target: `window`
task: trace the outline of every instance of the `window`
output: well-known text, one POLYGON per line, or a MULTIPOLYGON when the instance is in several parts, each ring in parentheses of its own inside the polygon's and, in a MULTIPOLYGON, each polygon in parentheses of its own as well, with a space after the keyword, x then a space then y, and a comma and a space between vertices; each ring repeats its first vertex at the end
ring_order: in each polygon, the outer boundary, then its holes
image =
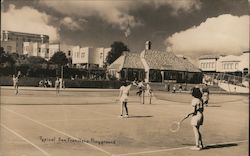
POLYGON ((49 49, 47 49, 47 54, 49 54, 49 49))
POLYGON ((238 69, 238 63, 235 63, 235 69, 238 69))
POLYGON ((41 52, 41 48, 38 48, 38 52, 41 52))
POLYGON ((83 53, 85 52, 81 53, 81 58, 84 58, 85 57, 85 53, 83 53))
POLYGON ((11 52, 12 48, 11 46, 7 46, 7 52, 11 52))

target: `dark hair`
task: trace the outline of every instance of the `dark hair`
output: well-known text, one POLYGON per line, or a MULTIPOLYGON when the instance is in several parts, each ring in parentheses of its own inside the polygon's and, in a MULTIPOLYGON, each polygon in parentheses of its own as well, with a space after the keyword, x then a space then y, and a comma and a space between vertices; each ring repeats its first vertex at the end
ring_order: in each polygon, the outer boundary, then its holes
POLYGON ((123 86, 127 86, 127 82, 126 81, 122 81, 121 84, 123 86))
POLYGON ((199 98, 199 100, 202 96, 202 94, 199 88, 193 88, 192 92, 192 96, 196 98, 199 98))

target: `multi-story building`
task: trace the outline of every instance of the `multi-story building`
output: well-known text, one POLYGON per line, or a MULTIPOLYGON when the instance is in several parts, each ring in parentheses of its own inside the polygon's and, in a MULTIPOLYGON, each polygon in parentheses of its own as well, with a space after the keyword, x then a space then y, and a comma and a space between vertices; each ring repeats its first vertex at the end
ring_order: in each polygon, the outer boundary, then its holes
POLYGON ((215 56, 209 55, 203 56, 199 58, 199 68, 204 72, 216 72, 221 73, 219 72, 228 73, 241 73, 244 75, 249 74, 249 51, 244 51, 242 55, 237 56, 235 55, 219 56, 215 56))
POLYGON ((23 45, 23 54, 30 56, 39 56, 48 60, 50 58, 49 51, 49 45, 50 44, 46 43, 41 44, 43 43, 31 42, 24 42, 23 45))
POLYGON ((54 54, 60 50, 60 44, 49 44, 49 58, 51 58, 54 54))
POLYGON ((72 58, 72 50, 73 46, 71 45, 63 44, 59 44, 60 46, 60 50, 64 52, 67 58, 72 58))
POLYGON ((72 64, 77 67, 82 68, 88 68, 92 66, 101 67, 105 64, 108 53, 111 49, 112 48, 102 48, 84 47, 76 46, 72 48, 72 64))
POLYGON ((49 37, 48 35, 40 34, 35 34, 19 32, 3 30, 1 33, 1 46, 4 47, 5 51, 10 53, 15 52, 19 54, 23 54, 23 48, 24 42, 35 42, 43 44, 48 43, 49 43, 49 37), (11 41, 11 45, 10 43, 11 41))
POLYGON ((239 56, 229 55, 227 56, 221 57, 218 61, 218 67, 216 69, 217 72, 236 72, 241 71, 241 68, 240 70, 239 65, 241 61, 239 56))
POLYGON ((67 45, 61 45, 57 43, 58 44, 53 43, 55 44, 43 43, 43 44, 36 42, 24 42, 23 45, 23 54, 27 55, 28 56, 39 56, 48 60, 57 52, 62 51, 64 52, 67 58, 71 58, 72 51, 71 46, 67 45))
POLYGON ((220 56, 214 55, 205 55, 199 58, 199 67, 202 71, 209 72, 216 72, 217 64, 217 60, 218 60, 220 56))
POLYGON ((6 52, 10 53, 14 53, 18 50, 17 49, 16 43, 17 45, 16 41, 1 41, 1 47, 3 47, 6 52))

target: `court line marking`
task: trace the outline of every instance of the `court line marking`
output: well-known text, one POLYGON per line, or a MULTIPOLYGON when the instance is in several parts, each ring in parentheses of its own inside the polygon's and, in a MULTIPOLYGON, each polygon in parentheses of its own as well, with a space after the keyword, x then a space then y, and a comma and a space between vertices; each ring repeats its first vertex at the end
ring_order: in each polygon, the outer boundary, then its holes
POLYGON ((49 154, 38 146, 27 139, 13 130, 9 128, 5 125, 1 123, 0 122, 1 127, 2 127, 9 131, 20 138, 26 142, 30 144, 41 152, 46 156, 50 156, 50 154, 49 154))
MULTIPOLYGON (((45 124, 31 118, 27 116, 16 112, 12 110, 5 108, 1 108, 4 109, 15 114, 24 118, 31 121, 43 126, 56 132, 66 136, 72 138, 76 140, 79 140, 79 138, 77 138, 66 133, 56 129, 45 124)), ((108 155, 112 155, 111 153, 96 146, 86 142, 82 142, 85 144, 95 149, 104 153, 108 155)))
MULTIPOLYGON (((172 148, 157 150, 148 151, 138 152, 131 153, 119 154, 114 154, 111 156, 123 156, 138 155, 147 154, 151 153, 164 152, 178 150, 186 149, 192 147, 190 146, 186 146, 182 147, 172 148)), ((212 146, 219 145, 228 144, 237 143, 241 143, 249 141, 250 140, 243 140, 239 141, 225 142, 212 144, 208 144, 205 146, 212 146)))
MULTIPOLYGON (((67 119, 67 121, 102 121, 105 120, 103 121, 108 120, 121 120, 118 118, 104 118, 106 119, 102 118, 104 119, 67 119)), ((40 121, 49 122, 62 122, 66 120, 61 120, 57 119, 59 120, 42 120, 40 121)))

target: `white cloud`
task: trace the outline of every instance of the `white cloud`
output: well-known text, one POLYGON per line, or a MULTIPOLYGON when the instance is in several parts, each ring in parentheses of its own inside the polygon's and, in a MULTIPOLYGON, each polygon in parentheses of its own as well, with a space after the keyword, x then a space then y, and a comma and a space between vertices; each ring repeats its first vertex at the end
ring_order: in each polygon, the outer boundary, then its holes
POLYGON ((239 16, 233 16, 229 14, 224 14, 226 15, 221 15, 213 18, 209 18, 198 26, 190 28, 184 31, 178 32, 167 38, 165 42, 167 46, 171 46, 173 52, 185 55, 194 56, 199 56, 203 54, 238 54, 244 51, 249 49, 249 17, 248 15, 237 17, 239 16))
POLYGON ((58 29, 48 24, 50 16, 45 13, 40 12, 37 10, 33 8, 29 7, 23 7, 19 9, 15 8, 15 5, 9 5, 9 7, 7 11, 6 12, 2 12, 2 30, 18 31, 20 32, 33 33, 44 34, 49 35, 50 39, 50 40, 55 41, 59 39, 58 29))
POLYGON ((74 1, 64 0, 58 1, 40 0, 40 3, 46 5, 63 14, 68 16, 76 15, 82 17, 97 16, 101 18, 106 22, 118 27, 123 30, 125 30, 129 19, 131 28, 132 27, 143 25, 140 20, 130 14, 129 11, 137 9, 145 5, 150 5, 156 8, 163 5, 167 5, 173 8, 173 13, 176 14, 179 10, 186 11, 190 11, 194 9, 200 9, 200 0, 150 0, 134 1, 130 0, 126 1, 116 1, 104 0, 92 1, 80 0, 74 1))
POLYGON ((66 16, 68 17, 64 17, 60 22, 61 25, 73 31, 78 30, 83 30, 84 27, 83 24, 80 23, 86 23, 87 21, 83 19, 77 20, 80 22, 76 22, 78 21, 71 19, 73 18, 66 16))

